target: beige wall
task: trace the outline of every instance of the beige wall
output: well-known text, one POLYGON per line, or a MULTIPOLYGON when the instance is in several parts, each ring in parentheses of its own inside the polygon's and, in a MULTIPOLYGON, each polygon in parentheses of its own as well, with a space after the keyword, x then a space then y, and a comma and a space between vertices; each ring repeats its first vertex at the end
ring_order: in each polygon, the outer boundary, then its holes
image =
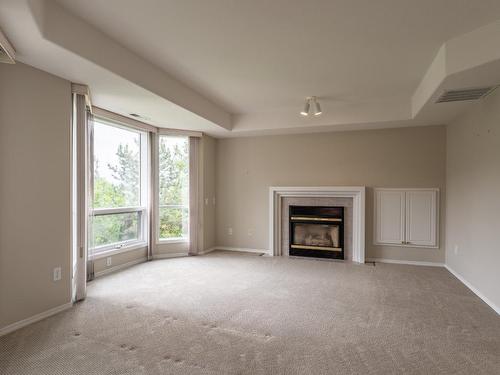
POLYGON ((96 277, 101 276, 99 275, 107 273, 107 271, 112 271, 135 264, 137 262, 147 261, 147 249, 136 249, 138 250, 129 251, 112 255, 108 258, 111 258, 111 264, 112 265, 108 266, 106 261, 108 257, 102 257, 94 260, 94 273, 96 277))
POLYGON ((260 249, 268 249, 268 190, 270 186, 367 185, 366 234, 366 256, 392 259, 437 262, 444 262, 444 219, 446 136, 445 126, 407 128, 296 135, 219 139, 217 143, 216 220, 216 242, 218 246, 260 249), (408 248, 372 245, 373 237, 373 187, 391 187, 414 188, 436 187, 441 189, 441 213, 440 249, 408 248), (233 236, 227 234, 230 226, 233 230, 233 236))
POLYGON ((71 300, 70 283, 70 129, 71 111, 71 87, 70 82, 19 63, 15 65, 0 64, 0 259, 0 328, 66 303, 71 300), (53 267, 62 266, 62 281, 52 282, 53 267))
POLYGON ((216 245, 215 240, 215 184, 216 168, 215 164, 216 150, 216 141, 214 138, 207 136, 203 136, 202 141, 203 173, 203 247, 203 251, 212 248, 216 245))
POLYGON ((475 103, 471 109, 447 127, 447 217, 446 234, 447 238, 446 255, 446 262, 449 267, 459 274, 475 288, 498 307, 500 307, 500 246, 499 242, 500 228, 500 91, 498 91, 479 102, 475 103))

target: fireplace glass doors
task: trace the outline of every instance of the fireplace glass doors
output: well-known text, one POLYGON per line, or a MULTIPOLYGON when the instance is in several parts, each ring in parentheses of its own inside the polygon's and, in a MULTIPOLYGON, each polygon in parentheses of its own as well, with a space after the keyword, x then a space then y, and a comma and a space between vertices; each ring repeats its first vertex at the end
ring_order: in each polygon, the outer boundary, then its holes
POLYGON ((344 259, 343 236, 344 229, 343 224, 343 207, 326 207, 304 206, 290 206, 290 242, 289 255, 325 258, 344 259))

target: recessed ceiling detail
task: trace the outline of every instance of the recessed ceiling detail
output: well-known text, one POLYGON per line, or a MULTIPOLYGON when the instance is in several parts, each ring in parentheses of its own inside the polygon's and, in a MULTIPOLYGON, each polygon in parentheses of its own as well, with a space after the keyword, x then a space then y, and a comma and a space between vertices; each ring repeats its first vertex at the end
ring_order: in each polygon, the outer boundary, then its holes
POLYGON ((388 0, 373 1, 311 0, 312 4, 297 0, 256 0, 251 2, 176 0, 160 2, 153 0, 37 0, 1 0, 0 5, 0 23, 5 34, 16 47, 16 60, 71 81, 89 85, 94 105, 128 117, 132 112, 150 120, 149 124, 161 127, 201 131, 219 137, 447 124, 462 107, 469 105, 460 92, 441 99, 461 99, 448 105, 436 104, 443 91, 467 88, 487 88, 500 82, 500 1, 482 0, 479 8, 475 2, 448 0, 421 0, 417 2, 388 0), (316 93, 320 99, 321 109, 310 101, 307 121, 298 114, 304 105, 303 93, 316 93))

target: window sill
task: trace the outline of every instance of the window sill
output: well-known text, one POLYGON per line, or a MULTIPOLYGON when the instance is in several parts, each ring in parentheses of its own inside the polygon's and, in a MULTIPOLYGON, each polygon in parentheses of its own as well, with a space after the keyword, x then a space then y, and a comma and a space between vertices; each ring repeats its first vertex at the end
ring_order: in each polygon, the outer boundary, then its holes
POLYGON ((189 240, 186 238, 172 238, 170 239, 160 239, 156 241, 156 244, 161 245, 159 244, 164 244, 181 243, 189 243, 189 240))
POLYGON ((107 250, 104 250, 91 255, 89 255, 89 260, 94 260, 118 254, 136 250, 141 249, 146 249, 148 245, 147 244, 146 242, 139 242, 141 243, 136 243, 121 247, 122 248, 115 248, 107 250))

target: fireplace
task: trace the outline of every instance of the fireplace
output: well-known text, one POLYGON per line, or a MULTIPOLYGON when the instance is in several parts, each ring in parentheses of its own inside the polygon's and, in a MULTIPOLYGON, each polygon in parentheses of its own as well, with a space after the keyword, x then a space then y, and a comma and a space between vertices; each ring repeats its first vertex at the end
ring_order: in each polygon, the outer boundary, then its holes
POLYGON ((344 207, 304 206, 289 206, 289 218, 290 228, 289 255, 295 256, 340 259, 344 260, 344 207))

